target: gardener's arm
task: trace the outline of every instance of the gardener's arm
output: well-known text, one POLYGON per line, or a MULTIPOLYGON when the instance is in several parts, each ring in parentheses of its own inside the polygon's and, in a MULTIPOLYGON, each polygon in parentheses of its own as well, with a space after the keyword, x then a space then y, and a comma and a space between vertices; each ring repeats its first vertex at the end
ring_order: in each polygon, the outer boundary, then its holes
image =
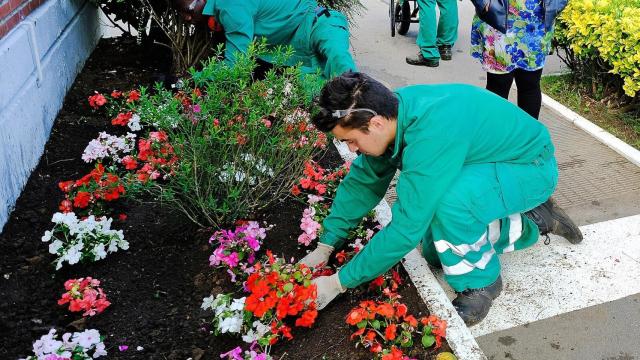
POLYGON ((384 195, 395 172, 395 167, 390 164, 386 158, 360 155, 353 161, 349 173, 338 187, 334 201, 329 214, 323 222, 323 229, 320 242, 335 248, 341 247, 350 230, 358 224, 366 214, 378 204, 384 195))
POLYGON ((226 1, 219 4, 218 18, 217 19, 224 28, 226 40, 225 49, 225 61, 230 65, 234 64, 238 53, 246 54, 251 43, 254 37, 254 25, 256 13, 256 5, 251 1, 226 1))
POLYGON ((399 178, 397 189, 398 199, 392 209, 392 221, 374 236, 366 246, 349 262, 339 271, 340 284, 344 287, 351 288, 370 280, 387 271, 398 262, 409 252, 416 247, 424 236, 431 222, 441 197, 451 185, 463 166, 468 146, 455 133, 448 136, 422 139, 404 148, 403 170, 399 178))

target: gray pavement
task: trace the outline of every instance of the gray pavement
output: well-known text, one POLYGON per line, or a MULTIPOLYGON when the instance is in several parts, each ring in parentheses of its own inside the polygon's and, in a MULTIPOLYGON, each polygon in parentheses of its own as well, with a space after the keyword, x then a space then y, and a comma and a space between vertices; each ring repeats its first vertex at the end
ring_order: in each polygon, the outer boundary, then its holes
MULTIPOLYGON (((479 337, 478 342, 490 359, 634 359, 640 356, 640 294, 631 296, 479 337)), ((560 176, 558 188, 554 196, 580 226, 640 214, 640 169, 592 137, 563 119, 550 109, 543 106, 540 118, 549 128, 556 145, 560 176)), ((452 61, 441 61, 439 68, 416 67, 405 64, 405 57, 418 52, 415 41, 419 24, 412 24, 407 36, 390 37, 387 1, 381 0, 363 0, 368 9, 356 22, 356 27, 352 28, 352 45, 359 70, 367 73, 393 87, 422 83, 458 82, 484 86, 486 77, 479 63, 469 55, 470 30, 474 9, 469 1, 459 2, 459 33, 452 61)), ((543 74, 567 71, 559 59, 554 55, 548 57, 543 74)), ((392 192, 388 198, 393 203, 394 197, 392 192)))

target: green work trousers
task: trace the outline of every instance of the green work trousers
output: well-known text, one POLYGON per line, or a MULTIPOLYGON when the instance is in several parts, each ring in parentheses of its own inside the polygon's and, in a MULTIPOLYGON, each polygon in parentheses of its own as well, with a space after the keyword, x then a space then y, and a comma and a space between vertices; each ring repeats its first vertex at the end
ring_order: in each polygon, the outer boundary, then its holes
POLYGON ((453 46, 457 38, 458 18, 457 0, 417 0, 419 8, 419 32, 416 42, 424 58, 433 60, 440 58, 437 46, 448 45, 453 46), (436 23, 436 3, 440 12, 438 21, 436 23))
POLYGON ((468 289, 481 288, 491 284, 499 277, 501 268, 498 255, 533 245, 540 236, 536 224, 521 213, 529 210, 547 200, 551 195, 557 184, 557 165, 553 154, 542 154, 532 164, 490 163, 464 166, 460 175, 447 193, 442 198, 430 227, 422 241, 422 252, 427 261, 434 266, 442 266, 447 283, 456 291, 460 292, 468 289))

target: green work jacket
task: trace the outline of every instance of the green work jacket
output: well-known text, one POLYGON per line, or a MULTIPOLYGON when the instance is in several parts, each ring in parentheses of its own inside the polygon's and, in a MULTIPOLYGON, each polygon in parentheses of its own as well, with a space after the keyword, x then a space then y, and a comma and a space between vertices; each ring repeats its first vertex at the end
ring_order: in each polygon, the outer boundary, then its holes
POLYGON ((324 221, 320 242, 340 248, 348 233, 383 197, 397 169, 401 170, 396 189, 398 198, 392 209, 392 221, 377 233, 357 255, 340 270, 339 277, 343 286, 350 288, 373 279, 388 270, 419 244, 429 228, 440 199, 454 181, 465 165, 496 162, 498 178, 505 196, 517 196, 515 189, 523 185, 514 177, 499 168, 499 163, 533 163, 551 142, 549 133, 545 126, 511 103, 481 88, 460 84, 418 85, 398 89, 395 93, 399 101, 396 138, 392 147, 381 157, 361 155, 354 160, 350 172, 340 184, 329 215, 324 221))

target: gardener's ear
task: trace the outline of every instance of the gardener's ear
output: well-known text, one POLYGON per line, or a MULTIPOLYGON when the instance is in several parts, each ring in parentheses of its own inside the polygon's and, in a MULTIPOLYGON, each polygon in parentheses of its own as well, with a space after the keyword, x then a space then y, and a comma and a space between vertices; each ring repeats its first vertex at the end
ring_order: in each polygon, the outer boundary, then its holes
POLYGON ((382 116, 378 115, 374 115, 369 121, 369 129, 373 128, 379 130, 385 128, 387 119, 382 116))

